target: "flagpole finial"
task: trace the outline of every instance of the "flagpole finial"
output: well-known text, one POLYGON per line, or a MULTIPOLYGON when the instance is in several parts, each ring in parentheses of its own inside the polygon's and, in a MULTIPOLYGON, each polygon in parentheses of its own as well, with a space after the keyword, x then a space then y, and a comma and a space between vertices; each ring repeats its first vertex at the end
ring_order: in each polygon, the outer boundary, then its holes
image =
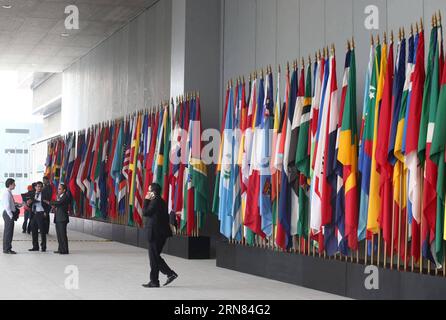
POLYGON ((291 71, 290 70, 290 64, 288 60, 287 65, 287 72, 291 71))
POLYGON ((377 37, 376 42, 377 40, 377 45, 380 45, 380 36, 378 33, 377 37))
POLYGON ((310 54, 308 57, 308 63, 310 67, 312 63, 311 56, 310 54))
POLYGON ((334 55, 335 55, 336 51, 335 49, 335 45, 334 42, 331 46, 331 54, 334 55))
POLYGON ((400 28, 402 29, 402 38, 405 39, 406 38, 405 29, 404 27, 400 28))
POLYGON ((424 29, 424 27, 423 18, 420 18, 420 30, 418 31, 422 32, 424 29))
POLYGON ((383 42, 385 44, 387 44, 387 32, 384 32, 384 36, 382 37, 384 37, 383 42))
POLYGON ((411 24, 410 32, 410 36, 413 36, 413 30, 414 32, 413 24, 411 24))
POLYGON ((278 64, 278 73, 281 73, 281 66, 282 65, 278 64))
POLYGON ((351 40, 347 39, 347 51, 350 51, 351 47, 350 41, 351 40))
POLYGON ((401 26, 398 31, 398 40, 401 41, 402 39, 402 33, 401 26))
POLYGON ((432 18, 432 22, 431 20, 432 27, 436 27, 436 15, 433 15, 432 18))
POLYGON ((306 67, 305 66, 305 60, 302 56, 301 60, 302 62, 302 68, 306 67))
POLYGON ((351 42, 351 49, 354 50, 355 48, 355 41, 354 37, 352 37, 351 42))

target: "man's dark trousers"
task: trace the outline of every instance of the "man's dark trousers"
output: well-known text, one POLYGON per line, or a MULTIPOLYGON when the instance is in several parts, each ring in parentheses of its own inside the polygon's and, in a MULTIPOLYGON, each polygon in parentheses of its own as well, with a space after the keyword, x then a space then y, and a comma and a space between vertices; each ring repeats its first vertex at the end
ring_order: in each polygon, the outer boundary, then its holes
POLYGON ((41 248, 42 250, 46 250, 46 232, 45 234, 46 228, 46 222, 45 213, 43 212, 35 212, 34 216, 32 220, 32 237, 33 249, 37 249, 39 248, 38 237, 39 232, 38 232, 40 229, 41 239, 41 248))
POLYGON ((164 275, 169 276, 174 273, 169 267, 161 256, 161 253, 163 249, 166 239, 161 238, 153 241, 149 241, 149 245, 148 250, 151 270, 150 274, 150 278, 151 282, 155 283, 159 283, 159 272, 163 273, 164 275))
POLYGON ((59 246, 58 248, 58 252, 68 254, 69 252, 68 246, 67 229, 67 222, 57 222, 55 223, 56 227, 56 232, 59 246))
POLYGON ((10 218, 6 211, 4 211, 3 214, 4 225, 3 242, 3 252, 7 252, 11 250, 12 250, 12 244, 14 229, 14 220, 10 218))
POLYGON ((28 232, 29 234, 31 230, 31 226, 32 212, 30 210, 25 210, 24 215, 24 221, 22 227, 23 232, 28 232))

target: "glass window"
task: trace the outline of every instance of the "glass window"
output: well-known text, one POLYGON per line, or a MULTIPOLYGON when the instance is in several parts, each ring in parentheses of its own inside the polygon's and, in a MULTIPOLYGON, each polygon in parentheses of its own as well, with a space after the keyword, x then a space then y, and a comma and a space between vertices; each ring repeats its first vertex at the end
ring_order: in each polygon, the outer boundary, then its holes
POLYGON ((13 173, 9 173, 9 177, 12 178, 16 177, 15 176, 15 174, 13 173))
POLYGON ((8 173, 5 173, 4 176, 6 178, 8 178, 8 173))
POLYGON ((22 178, 23 176, 23 174, 21 173, 16 173, 16 178, 22 178))
POLYGON ((24 175, 24 178, 28 178, 28 174, 26 172, 24 175))

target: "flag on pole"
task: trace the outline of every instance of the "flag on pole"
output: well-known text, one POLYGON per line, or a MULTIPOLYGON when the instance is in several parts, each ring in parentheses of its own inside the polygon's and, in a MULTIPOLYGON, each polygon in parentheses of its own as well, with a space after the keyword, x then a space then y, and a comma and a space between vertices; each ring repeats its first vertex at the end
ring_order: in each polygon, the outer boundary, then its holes
POLYGON ((432 30, 429 49, 428 63, 423 96, 423 103, 421 115, 420 128, 418 147, 418 155, 422 165, 424 165, 424 182, 422 204, 423 202, 422 213, 422 246, 423 256, 438 266, 440 264, 436 260, 436 250, 435 246, 437 203, 437 189, 438 166, 430 159, 430 153, 436 118, 436 112, 438 104, 439 82, 439 50, 437 49, 438 43, 438 31, 435 25, 432 30))
POLYGON ((349 249, 356 251, 358 248, 358 216, 359 212, 358 189, 358 147, 356 101, 356 69, 355 50, 353 46, 347 55, 344 80, 343 95, 343 99, 344 103, 341 103, 340 122, 341 120, 339 140, 338 160, 342 165, 344 186, 345 208, 345 228, 344 235, 347 240, 349 249))
POLYGON ((407 172, 404 157, 401 153, 405 115, 403 103, 403 96, 406 79, 406 40, 403 36, 399 44, 396 63, 393 89, 392 114, 389 140, 388 161, 393 166, 393 175, 392 179, 393 189, 393 231, 394 251, 398 252, 403 259, 405 259, 405 238, 407 217, 406 202, 407 189, 406 174, 407 172), (397 247, 400 243, 400 248, 397 247))
POLYGON ((369 57, 369 62, 365 80, 363 111, 361 124, 358 165, 358 170, 361 178, 359 215, 358 224, 358 241, 366 240, 366 235, 368 216, 368 212, 370 189, 370 182, 373 147, 373 137, 374 117, 376 100, 378 71, 377 66, 377 59, 375 54, 380 55, 381 48, 379 42, 375 50, 375 47, 372 40, 369 57))
POLYGON ((418 144, 420 129, 420 123, 423 99, 424 86, 425 82, 425 69, 424 65, 425 57, 424 30, 420 30, 418 37, 418 43, 416 47, 416 55, 414 72, 412 76, 413 81, 409 107, 407 114, 407 125, 405 145, 406 162, 408 169, 408 207, 412 217, 412 231, 411 254, 415 262, 418 262, 420 255, 420 237, 421 233, 420 226, 422 218, 421 192, 422 176, 422 166, 418 156, 418 144))
POLYGON ((223 135, 221 161, 221 171, 219 191, 219 203, 218 207, 219 211, 220 231, 226 238, 230 239, 232 235, 232 226, 233 222, 232 215, 232 208, 231 204, 233 203, 233 193, 230 185, 230 181, 234 160, 233 149, 234 111, 234 89, 231 84, 229 90, 229 94, 223 135))
POLYGON ((380 176, 378 171, 377 156, 376 158, 377 151, 378 131, 381 105, 383 94, 387 68, 387 45, 385 41, 381 48, 381 55, 375 55, 376 67, 378 71, 379 79, 376 94, 376 102, 373 108, 373 116, 374 118, 372 123, 373 127, 371 129, 373 133, 372 138, 373 143, 371 169, 370 182, 368 215, 367 226, 367 230, 372 234, 377 234, 379 231, 379 219, 381 207, 380 188, 380 176))
POLYGON ((306 79, 304 83, 303 79, 299 87, 299 95, 302 105, 302 115, 300 120, 298 142, 296 150, 296 167, 299 173, 299 211, 297 231, 297 235, 303 237, 308 241, 309 231, 309 192, 310 170, 310 121, 312 101, 312 88, 311 65, 311 60, 307 67, 306 79))

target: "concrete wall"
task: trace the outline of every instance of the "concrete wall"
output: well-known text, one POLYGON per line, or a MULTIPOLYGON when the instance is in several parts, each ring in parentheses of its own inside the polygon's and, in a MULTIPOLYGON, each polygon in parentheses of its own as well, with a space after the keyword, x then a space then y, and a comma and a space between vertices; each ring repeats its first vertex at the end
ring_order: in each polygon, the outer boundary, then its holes
POLYGON ((50 103, 61 96, 62 92, 62 73, 56 73, 46 80, 40 85, 36 88, 33 89, 33 112, 37 109, 41 108, 50 103))
POLYGON ((337 49, 337 69, 338 85, 341 85, 346 44, 347 39, 354 37, 356 44, 358 104, 358 112, 362 112, 363 87, 365 73, 367 66, 370 47, 370 34, 381 34, 385 31, 393 30, 397 32, 399 27, 405 27, 407 35, 411 24, 423 17, 425 22, 427 38, 431 29, 430 22, 432 14, 440 9, 446 15, 446 1, 442 0, 224 0, 224 39, 223 62, 223 77, 224 83, 241 75, 247 76, 252 72, 268 65, 276 66, 279 64, 283 66, 289 61, 303 57, 307 60, 310 54, 313 58, 315 50, 334 43, 337 49), (366 16, 364 9, 370 5, 376 5, 379 10, 379 30, 366 30, 364 23, 366 16))
POLYGON ((170 69, 172 0, 160 0, 147 10, 75 63, 63 73, 62 126, 62 132, 66 132, 85 128, 101 121, 114 119, 144 108, 153 106, 170 97, 170 69))
POLYGON ((59 111, 44 119, 43 126, 43 137, 54 136, 52 135, 59 134, 61 130, 61 111, 59 111))

